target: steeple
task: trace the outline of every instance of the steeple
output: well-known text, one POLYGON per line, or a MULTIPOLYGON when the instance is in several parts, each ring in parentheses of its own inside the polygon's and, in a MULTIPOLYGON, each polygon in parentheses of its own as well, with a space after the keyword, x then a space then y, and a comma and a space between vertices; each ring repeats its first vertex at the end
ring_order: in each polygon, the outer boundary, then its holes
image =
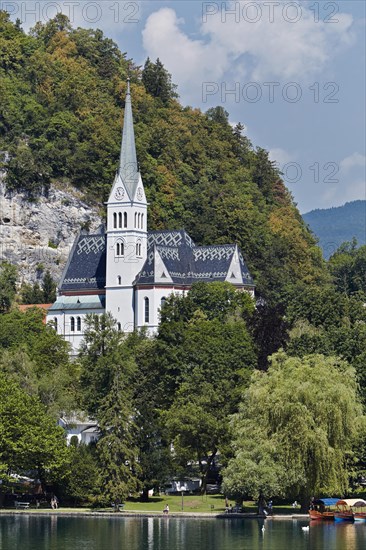
POLYGON ((119 175, 124 185, 131 201, 134 199, 136 193, 136 189, 139 182, 139 173, 136 152, 134 132, 130 86, 130 80, 128 77, 127 84, 127 89, 125 103, 124 120, 121 149, 120 158, 120 162, 118 170, 119 175))
POLYGON ((147 256, 147 201, 141 176, 138 169, 136 153, 131 100, 130 83, 128 79, 124 115, 121 150, 119 164, 107 205, 106 269, 106 310, 111 313, 120 325, 122 331, 129 332, 133 330, 135 325, 135 300, 134 281, 145 263, 147 256))

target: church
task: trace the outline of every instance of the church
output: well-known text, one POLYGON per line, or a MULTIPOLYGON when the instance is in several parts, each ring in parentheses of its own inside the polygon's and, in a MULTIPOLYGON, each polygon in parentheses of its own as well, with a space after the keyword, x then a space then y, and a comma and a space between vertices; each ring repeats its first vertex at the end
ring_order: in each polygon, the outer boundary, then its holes
POLYGON ((185 230, 147 231, 148 205, 136 155, 130 85, 128 80, 125 107, 122 140, 119 165, 107 204, 107 218, 106 229, 102 225, 94 235, 82 230, 78 235, 71 250, 58 287, 58 297, 47 313, 47 321, 53 324, 56 331, 72 345, 72 354, 77 354, 83 337, 86 315, 92 313, 99 314, 110 312, 117 324, 118 331, 129 332, 145 326, 150 334, 156 333, 159 323, 160 309, 169 295, 173 293, 181 295, 187 293, 194 282, 228 281, 239 290, 254 293, 254 283, 240 250, 236 244, 205 246, 197 246, 185 230))

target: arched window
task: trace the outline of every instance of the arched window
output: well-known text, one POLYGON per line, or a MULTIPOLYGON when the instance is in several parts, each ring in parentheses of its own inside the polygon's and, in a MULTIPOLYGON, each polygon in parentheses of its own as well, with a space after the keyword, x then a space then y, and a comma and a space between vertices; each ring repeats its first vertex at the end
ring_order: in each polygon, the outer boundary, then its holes
POLYGON ((143 230, 144 224, 143 226, 144 222, 144 214, 141 214, 141 227, 143 230))
POLYGON ((120 213, 118 214, 119 222, 119 228, 122 228, 122 213, 120 213))
POLYGON ((140 224, 141 220, 141 215, 139 212, 138 217, 138 228, 142 227, 141 226, 140 224))
POLYGON ((56 333, 58 329, 58 321, 56 317, 54 317, 54 326, 56 333))
POLYGON ((128 213, 124 212, 124 228, 127 228, 127 214, 128 213))
POLYGON ((163 307, 166 302, 166 297, 162 297, 161 300, 161 308, 163 308, 163 307))
POLYGON ((117 280, 118 285, 121 285, 121 276, 119 276, 118 275, 117 280))
POLYGON ((74 317, 71 317, 70 320, 70 331, 73 332, 75 331, 75 321, 74 317))
POLYGON ((149 299, 150 298, 146 297, 144 299, 144 317, 145 323, 149 323, 149 299))
POLYGON ((116 228, 117 228, 117 215, 115 212, 113 215, 113 227, 116 228))
POLYGON ((136 245, 136 254, 139 258, 141 255, 141 243, 138 242, 136 245))
POLYGON ((116 255, 117 257, 124 256, 124 243, 120 241, 119 240, 116 244, 116 255))
POLYGON ((137 217, 137 213, 135 213, 134 218, 134 228, 136 228, 137 217))
POLYGON ((81 331, 81 318, 79 317, 77 317, 77 331, 81 331))

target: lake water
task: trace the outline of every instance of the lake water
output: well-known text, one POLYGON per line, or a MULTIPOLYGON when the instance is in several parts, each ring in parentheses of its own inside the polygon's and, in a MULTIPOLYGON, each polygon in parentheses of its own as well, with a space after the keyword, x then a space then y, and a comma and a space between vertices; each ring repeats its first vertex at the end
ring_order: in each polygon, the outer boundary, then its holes
POLYGON ((67 517, 53 516, 43 517, 23 514, 12 516, 0 516, 0 550, 7 550, 141 550, 303 550, 366 550, 366 523, 352 524, 312 523, 308 532, 303 532, 300 526, 307 525, 305 521, 282 520, 265 521, 265 532, 261 530, 263 521, 247 519, 220 519, 142 518, 67 517))

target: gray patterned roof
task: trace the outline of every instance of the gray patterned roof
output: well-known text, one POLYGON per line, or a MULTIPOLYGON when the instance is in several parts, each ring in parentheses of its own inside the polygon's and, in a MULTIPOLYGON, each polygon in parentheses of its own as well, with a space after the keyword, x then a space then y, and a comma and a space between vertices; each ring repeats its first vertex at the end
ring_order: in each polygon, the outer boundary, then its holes
POLYGON ((90 234, 80 233, 76 239, 72 249, 61 280, 60 287, 61 292, 66 291, 93 290, 100 290, 105 288, 106 280, 106 236, 104 233, 96 234, 90 234))
MULTIPOLYGON (((190 285, 198 281, 210 282, 215 281, 225 281, 229 274, 230 267, 236 250, 236 245, 201 246, 196 246, 188 234, 184 231, 156 231, 148 233, 148 246, 147 259, 135 282, 139 285, 154 284, 157 278, 165 284, 169 284, 161 279, 169 276, 173 284, 190 285), (162 268, 162 273, 156 273, 155 258, 157 252, 166 268, 166 274, 162 268)), ((244 285, 253 287, 254 284, 241 252, 239 250, 239 260, 240 270, 244 285)), ((241 280, 236 282, 241 285, 241 280)), ((233 284, 236 284, 233 277, 233 284)))
MULTIPOLYGON (((180 231, 153 231, 148 233, 148 242, 147 259, 141 271, 137 276, 135 283, 139 285, 155 284, 157 279, 163 284, 171 284, 190 285, 197 281, 225 281, 228 276, 234 255, 237 249, 236 245, 196 246, 185 230, 180 231), (160 273, 155 265, 156 252, 164 264, 159 264, 160 273)), ((60 288, 61 292, 70 291, 100 290, 105 288, 106 280, 106 237, 104 233, 90 235, 82 233, 76 239, 62 278, 60 288)), ((243 284, 233 276, 231 282, 238 285, 255 286, 241 252, 238 249, 238 257, 243 284)))
POLYGON ((180 246, 184 244, 192 248, 196 245, 195 244, 185 230, 176 230, 170 231, 150 231, 148 234, 148 249, 154 245, 176 246, 180 246))

